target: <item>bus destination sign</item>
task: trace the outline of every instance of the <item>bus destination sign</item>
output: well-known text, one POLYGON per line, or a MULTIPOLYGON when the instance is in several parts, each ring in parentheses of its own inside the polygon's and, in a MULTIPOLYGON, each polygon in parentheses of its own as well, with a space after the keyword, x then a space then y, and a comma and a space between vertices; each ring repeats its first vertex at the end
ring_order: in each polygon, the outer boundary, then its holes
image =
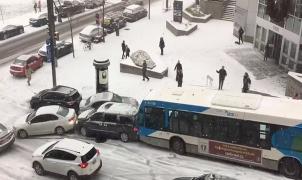
POLYGON ((209 141, 209 153, 211 154, 229 158, 238 160, 242 161, 246 161, 256 163, 261 163, 261 150, 254 149, 240 146, 235 145, 231 144, 219 143, 220 142, 209 141))

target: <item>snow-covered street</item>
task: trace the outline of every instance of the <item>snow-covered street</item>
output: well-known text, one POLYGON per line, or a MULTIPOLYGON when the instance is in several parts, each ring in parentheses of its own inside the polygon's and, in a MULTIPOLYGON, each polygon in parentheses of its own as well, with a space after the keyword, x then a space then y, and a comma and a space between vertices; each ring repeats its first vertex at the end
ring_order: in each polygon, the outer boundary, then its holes
MULTIPOLYGON (((84 99, 95 93, 95 69, 92 61, 110 59, 109 74, 109 90, 121 95, 133 97, 140 101, 153 89, 169 87, 176 87, 175 74, 174 67, 179 59, 182 64, 184 76, 183 81, 183 86, 205 86, 208 74, 214 79, 212 88, 218 89, 218 75, 215 71, 224 66, 228 74, 223 87, 224 91, 241 92, 243 75, 246 71, 250 74, 252 82, 251 89, 277 96, 284 96, 285 90, 285 79, 283 78, 286 74, 275 65, 270 62, 263 62, 261 55, 253 50, 252 44, 247 43, 239 46, 233 42, 237 39, 232 35, 233 27, 233 22, 212 19, 207 23, 198 25, 198 29, 190 35, 176 37, 166 29, 166 20, 172 19, 172 10, 164 12, 162 0, 152 3, 151 10, 151 19, 145 18, 134 23, 127 23, 127 26, 120 31, 120 37, 113 34, 106 36, 106 43, 94 44, 91 51, 84 51, 78 35, 74 36, 75 58, 70 54, 58 60, 57 75, 57 84, 74 87, 81 93, 84 99), (120 64, 122 53, 121 44, 124 39, 132 53, 138 50, 145 50, 154 60, 163 62, 168 68, 168 77, 161 79, 151 78, 149 82, 143 81, 141 76, 124 73, 120 73, 120 64), (166 44, 164 55, 161 57, 158 45, 160 37, 164 38, 166 44), (246 58, 248 54, 254 58, 246 58)), ((222 174, 242 180, 281 180, 286 178, 273 172, 215 160, 197 156, 181 156, 164 149, 152 147, 139 142, 123 143, 117 140, 109 140, 96 146, 100 147, 103 166, 96 176, 90 179, 115 180, 171 180, 176 177, 187 176, 197 176, 204 173, 213 172, 222 174)), ((52 87, 51 64, 45 62, 43 67, 32 74, 31 86, 27 85, 26 79, 13 77, 9 72, 10 63, 0 65, 0 122, 12 125, 21 116, 30 111, 29 100, 34 94, 44 89, 52 87)), ((62 137, 52 136, 31 137, 24 140, 17 139, 14 145, 4 153, 0 153, 0 160, 2 164, 0 168, 0 180, 65 179, 55 175, 37 176, 31 166, 31 154, 38 147, 48 141, 62 137)), ((65 136, 78 139, 83 137, 70 133, 65 136)), ((184 1, 185 6, 191 4, 193 0, 184 1)))

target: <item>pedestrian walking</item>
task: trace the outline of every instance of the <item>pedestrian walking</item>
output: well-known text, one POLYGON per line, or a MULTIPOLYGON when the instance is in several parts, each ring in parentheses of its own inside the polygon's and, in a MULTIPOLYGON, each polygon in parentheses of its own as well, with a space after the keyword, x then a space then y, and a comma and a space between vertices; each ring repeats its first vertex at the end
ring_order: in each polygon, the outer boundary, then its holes
POLYGON ((182 69, 178 69, 180 70, 177 70, 177 78, 176 78, 178 83, 178 87, 182 87, 183 77, 183 73, 182 69))
POLYGON ((240 26, 238 33, 239 37, 238 35, 239 39, 239 45, 240 43, 241 41, 243 45, 243 37, 244 31, 242 27, 240 26))
POLYGON ((36 14, 37 12, 37 4, 38 3, 34 2, 34 10, 36 14))
POLYGON ((142 68, 142 72, 143 80, 144 82, 146 77, 147 81, 149 81, 149 77, 146 75, 147 71, 147 65, 146 60, 144 60, 142 68))
POLYGON ((160 38, 159 46, 161 50, 161 55, 163 55, 163 50, 165 46, 165 43, 163 37, 160 38))
POLYGON ((33 71, 28 65, 28 63, 25 68, 25 74, 27 78, 27 82, 28 86, 30 86, 31 76, 31 75, 33 72, 33 71))
POLYGON ((267 43, 265 47, 264 57, 264 61, 267 61, 267 59, 269 55, 269 44, 267 43))
POLYGON ((122 49, 122 59, 124 59, 126 49, 126 45, 124 39, 121 45, 122 49))
POLYGON ((178 81, 178 80, 177 77, 178 79, 177 73, 178 75, 179 70, 182 70, 182 65, 178 59, 177 65, 176 63, 174 70, 176 70, 176 81, 178 81))
POLYGON ((41 1, 39 0, 38 3, 38 5, 37 5, 40 13, 41 11, 41 1))
POLYGON ((216 70, 216 71, 219 75, 219 86, 218 90, 222 90, 223 85, 225 78, 227 75, 227 73, 225 69, 224 70, 224 66, 221 66, 223 67, 219 70, 216 70))
POLYGON ((129 58, 130 52, 130 47, 129 49, 128 45, 126 45, 126 60, 128 56, 129 58))
POLYGON ((247 72, 246 71, 243 77, 243 86, 242 91, 243 93, 247 93, 249 91, 251 83, 251 81, 247 72))

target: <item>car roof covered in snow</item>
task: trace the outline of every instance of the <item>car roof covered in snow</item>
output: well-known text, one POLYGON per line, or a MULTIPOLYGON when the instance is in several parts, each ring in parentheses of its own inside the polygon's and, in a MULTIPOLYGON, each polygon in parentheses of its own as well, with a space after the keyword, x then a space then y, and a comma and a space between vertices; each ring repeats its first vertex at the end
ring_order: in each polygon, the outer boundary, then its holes
POLYGON ((131 116, 136 115, 138 111, 138 109, 132 105, 125 103, 108 102, 106 103, 105 103, 98 108, 97 112, 107 113, 112 114, 117 114, 131 116))
POLYGON ((71 153, 82 156, 89 152, 89 151, 95 146, 91 144, 86 142, 73 139, 70 139, 66 138, 62 140, 61 140, 55 145, 53 149, 58 149, 71 152, 71 153))
POLYGON ((57 112, 60 106, 58 105, 52 105, 48 106, 43 106, 37 109, 36 114, 36 116, 44 114, 57 114, 57 112))
POLYGON ((137 4, 133 4, 128 6, 127 5, 126 9, 133 10, 137 9, 138 8, 139 8, 143 7, 137 4))
POLYGON ((22 55, 16 58, 17 59, 21 61, 26 61, 33 55, 22 55))
POLYGON ((95 29, 99 29, 97 28, 101 29, 102 28, 95 25, 89 25, 87 26, 79 33, 88 35, 95 29))
POLYGON ((90 100, 91 102, 106 101, 111 101, 113 97, 113 93, 111 92, 101 92, 103 93, 99 93, 92 95, 90 100))

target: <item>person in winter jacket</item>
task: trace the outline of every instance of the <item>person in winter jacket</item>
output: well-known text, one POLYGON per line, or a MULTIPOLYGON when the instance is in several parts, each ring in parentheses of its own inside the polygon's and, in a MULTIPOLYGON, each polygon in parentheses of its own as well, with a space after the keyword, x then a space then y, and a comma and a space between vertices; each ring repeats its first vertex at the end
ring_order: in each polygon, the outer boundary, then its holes
POLYGON ((27 78, 27 82, 28 86, 30 86, 31 76, 31 75, 33 72, 33 71, 28 65, 28 63, 25 68, 25 74, 27 78))
POLYGON ((183 73, 182 69, 178 69, 180 70, 177 70, 177 78, 176 78, 178 83, 178 87, 182 87, 183 77, 183 73))
POLYGON ((225 69, 224 70, 224 66, 221 66, 223 67, 219 70, 216 70, 216 71, 219 75, 219 88, 217 89, 222 90, 223 85, 225 78, 227 75, 227 73, 225 69))
POLYGON ((147 65, 146 60, 144 60, 142 68, 142 71, 143 81, 145 81, 145 77, 149 82, 149 77, 146 75, 147 71, 147 65))
POLYGON ((247 93, 250 87, 251 81, 247 72, 245 72, 243 79, 243 86, 242 91, 243 93, 247 93))
POLYGON ((177 74, 176 75, 176 81, 178 81, 178 78, 177 80, 178 76, 177 77, 179 70, 182 70, 182 65, 178 59, 177 65, 176 63, 174 70, 176 70, 177 74))
POLYGON ((127 56, 128 58, 130 54, 130 49, 126 44, 126 58, 127 60, 127 56))
POLYGON ((241 41, 243 45, 243 37, 244 31, 242 27, 240 26, 238 33, 239 37, 239 45, 241 41))
POLYGON ((126 45, 124 39, 121 45, 122 49, 122 59, 124 59, 124 57, 126 49, 126 45))
POLYGON ((161 55, 163 55, 163 50, 165 46, 165 43, 163 37, 160 38, 159 46, 161 50, 161 55))
POLYGON ((264 57, 264 61, 267 61, 267 59, 269 55, 269 44, 267 43, 265 47, 264 57))

